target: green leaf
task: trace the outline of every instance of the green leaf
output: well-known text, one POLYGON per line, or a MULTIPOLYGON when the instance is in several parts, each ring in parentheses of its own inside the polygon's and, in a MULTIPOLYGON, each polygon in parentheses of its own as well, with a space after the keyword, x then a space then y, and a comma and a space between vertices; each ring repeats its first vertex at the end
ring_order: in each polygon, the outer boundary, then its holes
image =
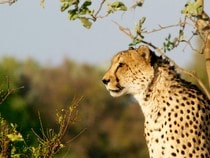
POLYGON ((136 6, 141 7, 143 6, 144 2, 144 0, 139 0, 141 1, 136 1, 136 6))
POLYGON ((88 29, 91 28, 92 24, 89 20, 90 19, 88 19, 84 17, 81 17, 79 18, 83 26, 88 29))
POLYGON ((146 20, 146 17, 142 17, 139 21, 139 24, 142 25, 143 25, 146 20))
POLYGON ((143 33, 142 35, 143 29, 143 25, 146 20, 146 17, 142 17, 135 26, 134 30, 138 37, 139 36, 142 40, 144 38, 143 33))
POLYGON ((87 15, 92 13, 92 11, 87 8, 83 8, 85 9, 80 9, 79 12, 80 15, 87 15))
POLYGON ((70 21, 71 20, 76 20, 79 16, 76 9, 72 9, 74 10, 69 10, 68 12, 70 21))
POLYGON ((22 135, 20 133, 16 134, 17 133, 11 133, 13 134, 8 134, 7 136, 10 140, 11 141, 13 142, 18 141, 24 141, 22 135))
POLYGON ((185 6, 186 7, 182 10, 182 14, 183 14, 187 16, 197 16, 201 15, 203 11, 202 0, 195 0, 195 2, 192 2, 188 1, 185 6))
POLYGON ((89 0, 86 0, 81 6, 79 10, 79 14, 82 15, 91 14, 91 10, 87 7, 89 6, 93 3, 89 0))
POLYGON ((45 0, 40 0, 40 4, 41 8, 44 8, 45 0))
POLYGON ((184 34, 184 32, 181 28, 179 31, 179 36, 183 36, 184 34))
POLYGON ((61 5, 61 10, 62 12, 69 8, 69 6, 70 6, 68 2, 64 2, 62 6, 61 5))
POLYGON ((107 3, 107 12, 108 14, 113 13, 117 11, 126 11, 127 9, 127 8, 124 3, 119 1, 116 1, 112 3, 107 3))
POLYGON ((86 0, 81 6, 80 8, 83 9, 89 8, 87 7, 89 6, 92 4, 91 0, 86 0))
POLYGON ((140 43, 142 42, 140 41, 142 40, 138 39, 138 37, 134 37, 132 41, 133 42, 129 44, 129 47, 131 47, 135 46, 140 43))

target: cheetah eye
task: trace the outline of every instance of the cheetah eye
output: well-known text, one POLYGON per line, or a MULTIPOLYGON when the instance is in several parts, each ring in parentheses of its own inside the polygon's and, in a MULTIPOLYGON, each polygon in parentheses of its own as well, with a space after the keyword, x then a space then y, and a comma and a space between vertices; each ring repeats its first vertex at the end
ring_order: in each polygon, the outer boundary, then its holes
POLYGON ((125 63, 121 63, 123 62, 119 63, 118 67, 121 68, 119 67, 124 67, 122 66, 126 64, 125 63))

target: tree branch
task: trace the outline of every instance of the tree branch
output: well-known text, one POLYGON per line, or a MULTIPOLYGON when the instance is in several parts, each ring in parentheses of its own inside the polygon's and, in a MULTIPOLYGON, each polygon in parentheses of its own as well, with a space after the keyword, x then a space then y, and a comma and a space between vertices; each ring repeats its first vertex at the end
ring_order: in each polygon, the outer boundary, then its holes
MULTIPOLYGON (((10 87, 3 96, 1 96, 3 98, 0 98, 0 106, 8 97, 8 96, 20 89, 24 88, 22 85, 22 87, 10 89, 10 87)), ((0 96, 1 95, 2 92, 0 92, 0 96)))
POLYGON ((196 27, 192 24, 186 21, 186 17, 184 21, 181 21, 181 20, 176 24, 169 25, 167 26, 163 26, 159 25, 159 28, 154 29, 150 31, 144 31, 141 33, 147 33, 148 34, 161 31, 164 29, 167 29, 177 27, 185 27, 185 25, 188 25, 194 28, 196 27))
POLYGON ((11 5, 17 1, 18 0, 0 0, 0 4, 10 3, 8 4, 11 5))
POLYGON ((205 57, 206 63, 206 70, 208 77, 208 83, 210 88, 210 21, 209 16, 205 13, 201 16, 203 17, 198 18, 197 22, 196 20, 196 25, 197 31, 199 34, 204 43, 203 52, 205 57))
POLYGON ((210 86, 210 33, 209 33, 206 38, 206 42, 204 48, 204 52, 203 50, 206 62, 206 67, 208 78, 209 88, 210 86))
POLYGON ((97 19, 97 17, 103 6, 106 0, 102 0, 102 2, 101 2, 99 7, 94 16, 95 19, 97 19))
POLYGON ((113 20, 112 22, 116 24, 118 26, 119 30, 123 32, 125 34, 132 39, 134 39, 134 37, 131 32, 129 28, 125 28, 120 25, 120 24, 113 20))

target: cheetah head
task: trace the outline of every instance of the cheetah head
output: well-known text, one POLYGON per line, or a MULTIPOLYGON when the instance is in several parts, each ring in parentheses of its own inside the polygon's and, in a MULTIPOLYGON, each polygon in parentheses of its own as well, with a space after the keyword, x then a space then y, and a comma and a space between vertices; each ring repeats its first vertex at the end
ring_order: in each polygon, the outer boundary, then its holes
POLYGON ((133 95, 141 93, 145 92, 144 91, 148 86, 152 79, 154 75, 154 71, 152 66, 151 63, 152 58, 151 57, 151 52, 148 47, 144 46, 141 46, 137 49, 131 49, 124 51, 120 52, 113 57, 111 66, 105 74, 102 80, 106 88, 110 93, 111 96, 116 97, 121 96, 125 94, 129 94, 133 95))

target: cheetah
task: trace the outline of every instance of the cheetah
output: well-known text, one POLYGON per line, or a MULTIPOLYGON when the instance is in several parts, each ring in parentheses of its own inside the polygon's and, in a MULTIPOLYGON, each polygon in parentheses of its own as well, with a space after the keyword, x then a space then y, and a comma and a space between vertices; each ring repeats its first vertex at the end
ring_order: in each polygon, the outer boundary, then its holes
POLYGON ((126 94, 130 94, 136 99, 140 106, 145 118, 144 125, 145 136, 150 158, 170 158, 174 157, 181 158, 210 158, 210 100, 201 91, 198 87, 182 79, 173 65, 171 65, 169 61, 160 56, 158 56, 147 47, 143 45, 136 49, 131 49, 120 52, 113 57, 111 66, 105 74, 102 80, 106 88, 112 97, 118 97, 126 94))

